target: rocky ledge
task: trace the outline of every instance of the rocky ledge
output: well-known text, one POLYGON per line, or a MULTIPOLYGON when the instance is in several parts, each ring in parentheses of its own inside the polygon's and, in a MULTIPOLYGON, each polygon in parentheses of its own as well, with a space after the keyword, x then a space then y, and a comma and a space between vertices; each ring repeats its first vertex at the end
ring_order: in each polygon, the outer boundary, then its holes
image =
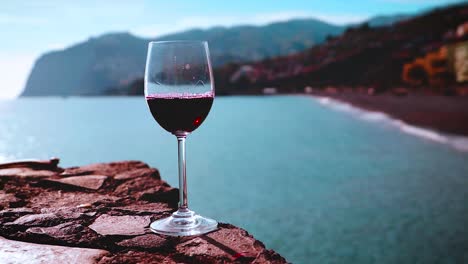
POLYGON ((171 237, 154 234, 148 228, 150 222, 167 216, 176 209, 178 198, 178 190, 169 186, 160 176, 158 171, 139 161, 127 161, 95 164, 79 167, 59 168, 57 158, 49 161, 33 162, 19 162, 0 165, 0 263, 243 263, 286 263, 285 259, 273 251, 265 249, 263 243, 255 239, 244 230, 229 224, 221 223, 216 231, 197 237, 171 237))

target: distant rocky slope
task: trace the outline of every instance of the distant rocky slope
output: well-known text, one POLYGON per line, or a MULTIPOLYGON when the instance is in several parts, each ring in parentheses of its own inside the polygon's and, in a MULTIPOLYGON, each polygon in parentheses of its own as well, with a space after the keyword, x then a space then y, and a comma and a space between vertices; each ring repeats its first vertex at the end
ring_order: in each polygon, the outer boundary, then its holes
MULTIPOLYGON (((468 26, 468 4, 464 3, 437 9, 401 21, 388 26, 378 27, 373 27, 366 23, 347 29, 343 34, 329 39, 324 43, 315 46, 302 52, 256 62, 231 64, 218 68, 215 73, 218 90, 218 94, 259 93, 266 87, 275 87, 277 92, 301 92, 308 86, 314 87, 341 86, 352 87, 367 86, 376 91, 383 91, 403 84, 402 75, 404 65, 412 62, 417 58, 440 53, 441 48, 446 47, 449 51, 453 45, 465 45, 468 40, 468 34, 462 32, 464 27, 468 26)), ((440 78, 449 81, 450 76, 446 76, 451 66, 449 57, 440 55, 441 59, 433 62, 438 64, 434 66, 430 64, 426 67, 436 67, 442 72, 440 78)))
POLYGON ((148 39, 137 37, 127 33, 107 34, 67 48, 63 50, 50 52, 43 55, 37 60, 28 79, 22 96, 31 96, 54 95, 59 96, 82 95, 98 95, 107 94, 111 89, 113 93, 127 93, 125 86, 134 80, 143 76, 147 47, 147 43, 152 40, 209 40, 213 64, 218 66, 231 62, 239 62, 255 60, 298 52, 306 49, 325 40, 327 36, 340 34, 345 28, 313 19, 301 19, 275 23, 263 26, 239 26, 227 28, 217 27, 206 30, 191 30, 154 39, 148 39), (117 88, 122 86, 122 92, 117 88))

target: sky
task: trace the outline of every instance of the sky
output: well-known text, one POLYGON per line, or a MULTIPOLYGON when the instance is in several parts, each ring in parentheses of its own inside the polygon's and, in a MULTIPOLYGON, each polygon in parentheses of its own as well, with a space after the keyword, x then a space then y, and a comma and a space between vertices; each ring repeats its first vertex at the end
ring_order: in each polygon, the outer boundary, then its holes
POLYGON ((0 75, 1 79, 0 98, 14 98, 22 91, 35 60, 42 54, 49 51, 63 49, 76 43, 85 41, 91 37, 111 32, 130 32, 136 36, 153 37, 193 28, 207 28, 215 26, 230 26, 242 24, 262 25, 277 21, 282 21, 294 18, 316 18, 334 24, 343 24, 361 22, 373 16, 406 13, 411 14, 434 7, 462 1, 458 0, 295 0, 237 0, 233 1, 207 0, 182 1, 178 0, 164 1, 160 0, 146 1, 142 0, 124 1, 117 0, 111 1, 90 1, 86 0, 78 1, 46 0, 38 1, 30 0, 21 1, 3 0, 0 4, 0 75))

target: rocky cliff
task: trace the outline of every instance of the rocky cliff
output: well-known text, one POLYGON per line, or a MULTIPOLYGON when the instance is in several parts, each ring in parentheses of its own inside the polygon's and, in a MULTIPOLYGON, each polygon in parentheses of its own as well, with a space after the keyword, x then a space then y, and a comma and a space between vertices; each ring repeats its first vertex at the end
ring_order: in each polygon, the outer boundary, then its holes
POLYGON ((286 263, 285 259, 271 250, 267 250, 263 244, 244 230, 229 224, 220 224, 218 230, 198 237, 170 237, 154 234, 147 228, 152 221, 165 217, 175 210, 178 199, 178 191, 161 179, 158 170, 138 161, 129 161, 97 164, 63 169, 57 166, 58 160, 5 164, 0 165, 0 263, 153 263, 286 263))

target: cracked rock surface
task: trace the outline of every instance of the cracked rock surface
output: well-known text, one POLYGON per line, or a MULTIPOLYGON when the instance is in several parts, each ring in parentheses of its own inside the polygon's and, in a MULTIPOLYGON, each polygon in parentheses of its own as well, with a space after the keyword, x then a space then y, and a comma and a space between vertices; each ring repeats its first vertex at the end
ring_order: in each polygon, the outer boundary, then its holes
POLYGON ((0 263, 173 263, 287 263, 283 257, 271 250, 267 250, 262 242, 258 241, 244 230, 229 224, 220 224, 218 230, 198 237, 169 237, 152 233, 149 229, 149 224, 154 220, 169 216, 176 208, 178 200, 178 190, 170 186, 162 180, 157 169, 151 168, 146 164, 138 161, 128 161, 92 164, 80 167, 60 168, 57 163, 39 162, 41 163, 11 164, 0 168, 0 263))

